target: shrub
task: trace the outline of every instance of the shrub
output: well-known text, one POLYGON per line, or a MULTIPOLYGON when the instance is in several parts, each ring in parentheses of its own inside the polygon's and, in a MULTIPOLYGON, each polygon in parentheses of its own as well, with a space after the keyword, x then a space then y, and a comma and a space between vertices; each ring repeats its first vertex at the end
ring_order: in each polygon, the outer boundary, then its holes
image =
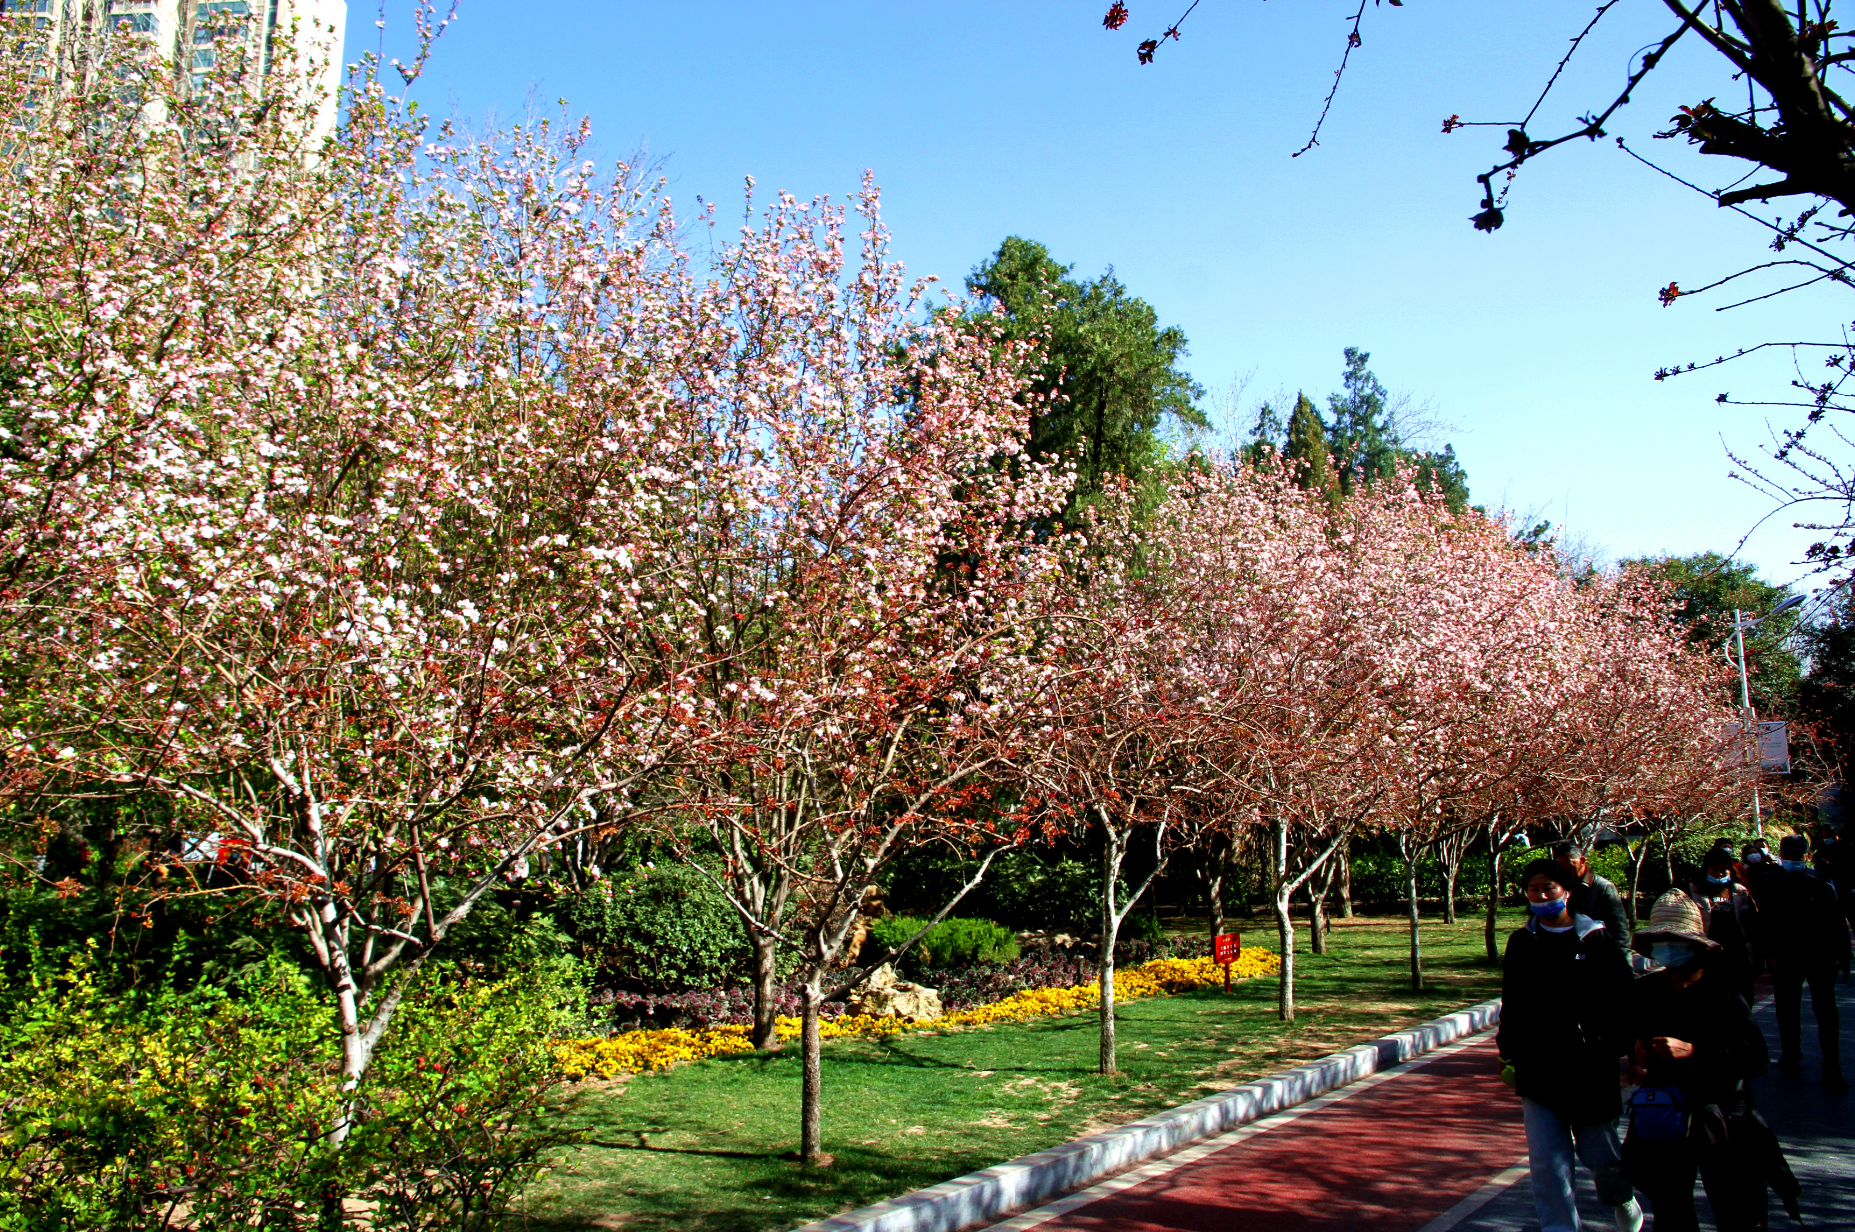
POLYGON ((625 877, 608 879, 565 901, 560 916, 603 982, 655 994, 711 987, 745 976, 749 951, 741 919, 722 893, 699 871, 680 863, 641 866, 625 877))
MULTIPOLYGON (((960 908, 1013 929, 1037 929, 1083 936, 1098 933, 1101 907, 1099 863, 1041 850, 1010 850, 995 858, 982 882, 962 902, 960 908)), ((976 862, 931 846, 909 854, 888 871, 883 881, 885 901, 900 914, 921 914, 936 909, 968 881, 977 867, 976 862)), ((1126 902, 1127 888, 1123 879, 1120 901, 1126 902)))
POLYGON ((551 1153, 581 1136, 546 1122, 544 1100, 560 1080, 551 1040, 585 1029, 580 984, 570 967, 552 963, 500 981, 432 980, 410 1005, 369 1072, 359 1100, 361 1124, 347 1153, 350 1193, 375 1207, 370 1228, 398 1232, 482 1232, 503 1227, 507 1206, 545 1170, 551 1153))
MULTIPOLYGON (((903 960, 910 969, 961 969, 972 966, 1008 963, 1018 958, 1020 950, 1013 933, 991 920, 951 917, 935 925, 903 960)), ((869 935, 886 950, 893 952, 919 930, 924 920, 907 916, 890 916, 876 922, 869 935)))
POLYGON ((1063 858, 1050 863, 1028 852, 1013 851, 996 860, 982 888, 996 909, 996 918, 1019 928, 1040 928, 1081 935, 1098 933, 1101 908, 1100 869, 1077 859, 1063 858))
POLYGON ((1165 936, 1164 928, 1156 913, 1149 911, 1135 911, 1129 913, 1122 923, 1117 940, 1123 942, 1133 941, 1156 942, 1165 936))
POLYGON ((263 1227, 281 1232, 325 1226, 324 1199, 347 1195, 373 1207, 368 1223, 377 1232, 494 1228, 512 1195, 540 1174, 546 1154, 571 1137, 540 1125, 541 1099, 557 1080, 547 1041, 556 1030, 574 1028, 576 985, 556 964, 495 984, 429 976, 401 1009, 405 1017, 350 1105, 358 1124, 345 1146, 333 1148, 326 1136, 344 1104, 331 1014, 298 971, 274 960, 227 992, 154 996, 142 1005, 100 993, 90 966, 79 962, 68 975, 19 988, 0 1036, 0 1230, 105 1227, 138 1231, 183 1223, 196 1227, 263 1227))

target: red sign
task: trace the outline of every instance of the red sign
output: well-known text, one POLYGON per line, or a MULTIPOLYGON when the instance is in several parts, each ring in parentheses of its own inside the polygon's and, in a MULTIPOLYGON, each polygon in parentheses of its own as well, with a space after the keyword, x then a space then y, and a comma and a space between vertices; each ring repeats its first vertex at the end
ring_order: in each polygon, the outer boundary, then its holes
POLYGON ((1240 936, 1236 934, 1219 934, 1214 939, 1214 962, 1221 964, 1231 964, 1238 960, 1241 944, 1240 936))

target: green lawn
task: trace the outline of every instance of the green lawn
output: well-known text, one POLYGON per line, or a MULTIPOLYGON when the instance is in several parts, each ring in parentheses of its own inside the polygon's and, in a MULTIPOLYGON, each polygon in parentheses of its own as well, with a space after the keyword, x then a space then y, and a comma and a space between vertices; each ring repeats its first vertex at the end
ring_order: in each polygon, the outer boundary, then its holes
MULTIPOLYGON (((1110 1079, 1094 1074, 1098 1027, 1093 1013, 945 1033, 918 1032, 887 1040, 827 1042, 824 1054, 825 1148, 837 1161, 828 1169, 808 1171, 794 1163, 799 1101, 797 1051, 714 1060, 615 1082, 581 1084, 562 1103, 562 1117, 589 1130, 592 1139, 528 1197, 520 1223, 536 1229, 623 1228, 664 1232, 738 1232, 782 1228, 889 1197, 1163 1109, 1498 994, 1498 971, 1484 960, 1480 922, 1423 928, 1430 988, 1420 995, 1409 990, 1404 922, 1360 919, 1339 922, 1328 957, 1298 955, 1299 1022, 1287 1027, 1274 1019, 1275 979, 1241 981, 1228 997, 1219 989, 1127 1003, 1119 1015, 1122 1075, 1110 1079)), ((1250 938, 1273 946, 1272 931, 1251 925, 1250 938)))

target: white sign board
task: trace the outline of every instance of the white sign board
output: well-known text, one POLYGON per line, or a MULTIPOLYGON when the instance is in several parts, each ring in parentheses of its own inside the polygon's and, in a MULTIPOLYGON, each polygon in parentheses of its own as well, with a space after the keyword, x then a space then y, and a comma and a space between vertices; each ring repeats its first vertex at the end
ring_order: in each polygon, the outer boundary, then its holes
MULTIPOLYGON (((1757 726, 1757 753, 1760 770, 1777 774, 1790 774, 1787 724, 1782 721, 1758 721, 1757 726)), ((1737 722, 1725 724, 1725 735, 1728 740, 1743 740, 1743 725, 1737 722)), ((1747 755, 1749 761, 1751 752, 1748 748, 1747 755)))

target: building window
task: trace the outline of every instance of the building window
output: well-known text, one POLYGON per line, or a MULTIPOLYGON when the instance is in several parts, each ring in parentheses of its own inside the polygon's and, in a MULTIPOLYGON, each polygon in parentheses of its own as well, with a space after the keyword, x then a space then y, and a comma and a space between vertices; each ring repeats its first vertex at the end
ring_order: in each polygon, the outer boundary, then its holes
POLYGON ((249 0, 208 0, 197 8, 195 43, 208 43, 231 33, 242 33, 250 12, 249 0))

